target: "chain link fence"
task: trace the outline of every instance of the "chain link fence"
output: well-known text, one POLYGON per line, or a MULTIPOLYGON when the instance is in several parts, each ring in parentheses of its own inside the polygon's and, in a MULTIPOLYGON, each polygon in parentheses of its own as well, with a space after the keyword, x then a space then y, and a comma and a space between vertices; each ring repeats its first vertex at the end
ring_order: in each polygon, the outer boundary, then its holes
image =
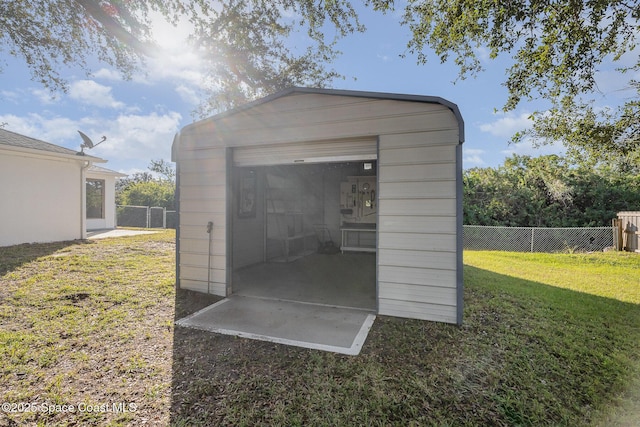
POLYGON ((482 226, 464 225, 463 229, 464 235, 464 249, 491 250, 522 252, 588 252, 601 251, 614 245, 614 227, 566 228, 511 227, 491 226, 482 226))
POLYGON ((160 207, 118 205, 116 211, 116 225, 123 227, 159 228, 176 228, 177 218, 176 211, 167 211, 166 208, 160 207))

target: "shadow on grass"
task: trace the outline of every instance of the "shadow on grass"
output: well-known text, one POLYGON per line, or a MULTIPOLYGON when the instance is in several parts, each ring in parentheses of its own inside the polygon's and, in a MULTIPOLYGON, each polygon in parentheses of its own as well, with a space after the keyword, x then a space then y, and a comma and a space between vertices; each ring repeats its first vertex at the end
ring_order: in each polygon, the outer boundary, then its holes
POLYGON ((72 241, 66 241, 47 243, 32 243, 9 246, 0 247, 0 277, 11 271, 38 258, 50 255, 67 247, 80 244, 94 244, 95 242, 88 240, 76 240, 72 241))
MULTIPOLYGON (((412 421, 424 425, 587 425, 603 411, 627 385, 626 378, 638 365, 637 343, 640 338, 640 306, 507 276, 465 265, 465 318, 462 327, 439 323, 379 316, 360 355, 355 357, 238 338, 176 327, 174 333, 171 425, 363 425, 405 425, 412 421)), ((176 300, 176 318, 181 318, 220 299, 215 297, 179 290, 176 300)))

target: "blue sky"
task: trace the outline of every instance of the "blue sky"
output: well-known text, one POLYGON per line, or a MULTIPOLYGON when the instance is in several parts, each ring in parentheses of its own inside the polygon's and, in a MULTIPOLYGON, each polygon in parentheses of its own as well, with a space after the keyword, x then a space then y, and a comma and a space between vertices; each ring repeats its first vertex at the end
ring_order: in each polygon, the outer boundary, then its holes
MULTIPOLYGON (((192 113, 198 103, 202 69, 195 54, 186 49, 182 40, 189 28, 174 28, 158 21, 158 42, 168 51, 161 59, 149 61, 146 73, 137 75, 130 81, 122 81, 118 73, 100 64, 94 65, 92 77, 88 77, 78 70, 70 69, 63 73, 70 83, 69 93, 52 96, 46 89, 31 80, 27 67, 19 60, 9 57, 4 58, 3 72, 0 76, 0 124, 5 123, 6 129, 74 149, 79 149, 81 140, 76 130, 81 130, 98 142, 103 134, 108 140, 90 152, 109 161, 105 167, 126 173, 146 170, 151 159, 170 159, 170 148, 174 134, 181 128, 195 120, 192 113)), ((409 37, 408 30, 399 26, 399 16, 363 11, 361 18, 369 30, 363 34, 353 34, 338 45, 343 54, 332 66, 347 79, 335 81, 332 87, 342 89, 440 96, 458 104, 465 121, 464 168, 497 166, 513 153, 537 155, 562 152, 561 147, 532 148, 529 142, 511 146, 508 142, 512 134, 530 125, 527 116, 542 104, 523 103, 514 111, 505 114, 499 111, 508 95, 502 84, 508 61, 484 61, 485 71, 477 77, 455 82, 458 71, 453 64, 441 64, 435 56, 427 65, 417 65, 413 56, 402 57, 409 37)), ((602 104, 616 104, 625 94, 619 90, 624 85, 614 73, 605 70, 599 78, 599 86, 605 95, 600 95, 602 104)))

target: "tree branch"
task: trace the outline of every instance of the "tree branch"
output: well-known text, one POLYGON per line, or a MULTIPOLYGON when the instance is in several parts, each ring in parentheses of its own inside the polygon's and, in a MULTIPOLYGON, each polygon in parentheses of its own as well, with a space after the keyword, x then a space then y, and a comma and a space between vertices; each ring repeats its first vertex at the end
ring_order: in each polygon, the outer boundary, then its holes
POLYGON ((86 11, 88 15, 100 23, 108 35, 116 39, 134 51, 138 56, 151 56, 153 51, 152 46, 142 42, 136 37, 128 31, 115 19, 104 11, 98 2, 94 0, 76 0, 86 11))

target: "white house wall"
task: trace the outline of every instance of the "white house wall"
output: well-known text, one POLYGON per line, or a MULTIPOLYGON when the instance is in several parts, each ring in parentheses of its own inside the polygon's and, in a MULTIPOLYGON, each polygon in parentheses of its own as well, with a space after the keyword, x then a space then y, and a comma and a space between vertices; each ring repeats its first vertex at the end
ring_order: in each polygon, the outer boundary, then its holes
POLYGON ((73 160, 53 159, 42 156, 33 156, 3 151, 0 155, 0 200, 7 201, 0 210, 0 246, 5 246, 23 243, 61 241, 82 238, 82 194, 81 163, 73 160))
POLYGON ((226 291, 227 209, 226 158, 225 147, 235 147, 342 140, 347 145, 350 139, 361 141, 373 136, 378 141, 378 202, 378 310, 380 314, 456 323, 460 323, 462 301, 460 219, 460 157, 461 125, 453 111, 440 103, 294 92, 247 108, 198 122, 182 130, 174 157, 178 160, 180 182, 179 277, 181 287, 207 292, 206 252, 208 243, 205 227, 208 218, 216 218, 213 238, 213 284, 210 292, 223 296, 226 291))

